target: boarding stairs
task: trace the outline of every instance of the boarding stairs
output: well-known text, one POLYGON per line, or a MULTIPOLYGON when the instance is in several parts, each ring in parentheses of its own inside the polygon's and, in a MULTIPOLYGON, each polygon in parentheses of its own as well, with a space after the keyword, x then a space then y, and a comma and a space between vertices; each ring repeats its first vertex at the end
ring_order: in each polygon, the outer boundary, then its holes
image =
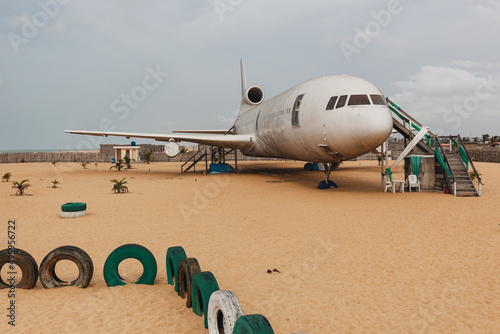
POLYGON ((188 159, 181 167, 181 172, 187 172, 192 169, 196 172, 196 164, 197 164, 204 159, 205 161, 205 171, 209 170, 208 169, 208 157, 210 156, 211 163, 218 162, 226 163, 226 156, 232 153, 234 154, 235 169, 237 169, 237 156, 238 150, 234 149, 227 150, 223 148, 217 148, 206 146, 202 146, 204 147, 195 152, 195 154, 188 159))
MULTIPOLYGON (((443 171, 445 184, 453 195, 460 197, 481 196, 481 179, 459 135, 455 136, 438 136, 429 131, 422 137, 424 127, 406 112, 389 99, 387 99, 387 104, 393 115, 393 128, 405 138, 405 148, 406 146, 406 141, 410 141, 409 149, 414 145, 426 154, 435 156, 437 162, 443 171), (473 174, 477 183, 477 190, 474 181, 470 174, 473 174), (417 136, 416 143, 412 142, 417 136), (443 143, 448 146, 444 148, 443 143)), ((404 157, 410 152, 406 148, 396 162, 404 157)))
POLYGON ((208 169, 208 165, 207 158, 208 155, 207 150, 207 146, 204 146, 203 148, 195 152, 195 154, 190 157, 181 167, 181 172, 188 172, 192 167, 195 172, 196 170, 196 164, 205 158, 206 167, 205 170, 208 169), (184 166, 189 165, 186 167, 184 166))
MULTIPOLYGON (((401 108, 387 98, 387 103, 389 108, 393 114, 393 128, 402 135, 406 140, 411 141, 415 136, 415 131, 419 131, 423 128, 422 124, 421 124, 412 117, 401 108)), ((432 155, 434 154, 431 143, 431 139, 435 135, 431 132, 429 130, 425 137, 425 139, 417 143, 417 147, 421 150, 426 154, 432 155)))
POLYGON ((477 171, 464 146, 460 136, 448 136, 446 137, 436 137, 436 141, 438 146, 436 150, 436 156, 442 155, 446 168, 443 168, 446 182, 450 191, 453 191, 453 194, 458 197, 467 197, 480 196, 481 192, 481 179, 477 171), (474 174, 478 184, 477 190, 471 175, 474 174), (444 148, 441 143, 442 140, 446 140, 449 146, 444 148), (469 167, 471 171, 469 174, 469 167))

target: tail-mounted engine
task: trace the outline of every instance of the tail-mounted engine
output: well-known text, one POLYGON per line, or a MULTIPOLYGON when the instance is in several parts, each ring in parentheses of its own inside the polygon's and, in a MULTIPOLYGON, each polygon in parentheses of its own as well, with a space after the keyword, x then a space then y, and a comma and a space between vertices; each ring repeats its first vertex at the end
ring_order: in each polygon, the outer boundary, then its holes
POLYGON ((252 86, 245 90, 243 97, 245 102, 246 103, 250 105, 257 105, 261 103, 264 99, 264 93, 263 89, 258 86, 252 86))

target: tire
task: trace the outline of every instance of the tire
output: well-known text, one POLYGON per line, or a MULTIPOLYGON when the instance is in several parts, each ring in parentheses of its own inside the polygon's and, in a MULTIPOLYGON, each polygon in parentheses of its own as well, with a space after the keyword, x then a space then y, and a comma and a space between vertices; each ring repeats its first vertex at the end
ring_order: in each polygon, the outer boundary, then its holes
MULTIPOLYGON (((38 279, 38 266, 34 258, 27 252, 21 249, 12 248, 15 250, 14 258, 14 262, 21 270, 22 274, 22 278, 20 282, 14 286, 17 288, 30 289, 35 286, 38 279)), ((10 264, 9 253, 9 249, 5 249, 0 252, 0 271, 5 264, 10 264)), ((9 288, 12 286, 8 282, 4 282, 0 276, 0 288, 9 288)))
POLYGON ((51 251, 41 262, 39 272, 40 281, 44 288, 55 288, 67 286, 76 286, 82 288, 86 288, 89 284, 92 278, 94 269, 92 260, 88 254, 80 248, 73 246, 62 246, 51 251), (55 272, 55 265, 62 260, 69 260, 76 264, 79 270, 79 275, 75 280, 67 282, 58 278, 55 272))
MULTIPOLYGON (((186 254, 184 250, 181 246, 172 247, 168 248, 166 255, 166 262, 167 274, 168 284, 173 285, 177 277, 177 273, 180 261, 183 259, 187 258, 186 254)), ((174 288, 177 293, 178 289, 176 284, 174 288)))
POLYGON ((208 319, 208 326, 209 334, 219 334, 222 328, 224 333, 232 333, 237 319, 243 315, 240 303, 236 296, 230 290, 220 290, 212 293, 209 300, 207 313, 208 319))
POLYGON ((64 212, 70 212, 83 211, 87 209, 87 207, 86 203, 76 202, 72 203, 67 203, 62 205, 61 207, 61 211, 64 212))
POLYGON ((182 299, 186 298, 186 307, 189 308, 192 306, 192 301, 191 290, 193 278, 195 275, 201 271, 200 266, 196 258, 185 258, 180 261, 178 268, 176 280, 176 285, 178 294, 182 299))
POLYGON ((208 272, 201 272, 195 275, 193 278, 191 289, 192 302, 193 312, 199 316, 203 316, 205 313, 204 325, 208 330, 208 319, 207 315, 209 300, 212 293, 219 290, 219 286, 215 277, 212 273, 207 271, 208 272))
POLYGON ((108 257, 105 262, 103 272, 106 283, 109 287, 114 286, 127 284, 120 276, 118 272, 118 267, 121 262, 126 259, 131 258, 137 259, 143 266, 143 274, 135 284, 146 284, 151 285, 154 283, 157 273, 157 264, 154 255, 146 248, 137 244, 126 244, 115 249, 108 257))
POLYGON ((272 327, 267 319, 263 316, 259 314, 251 314, 253 315, 248 315, 240 317, 236 322, 234 329, 233 334, 274 334, 272 327))

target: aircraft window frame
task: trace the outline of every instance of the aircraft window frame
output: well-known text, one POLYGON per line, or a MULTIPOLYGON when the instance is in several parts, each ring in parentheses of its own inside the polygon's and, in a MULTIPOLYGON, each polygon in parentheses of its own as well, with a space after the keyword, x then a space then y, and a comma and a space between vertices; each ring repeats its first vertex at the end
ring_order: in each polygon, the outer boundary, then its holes
POLYGON ((331 97, 326 107, 326 110, 333 110, 338 99, 338 96, 334 96, 332 97, 331 97))
POLYGON ((337 104, 335 108, 337 109, 338 108, 344 107, 346 104, 347 99, 347 95, 341 95, 338 100, 337 104))
POLYGON ((370 97, 371 100, 373 105, 387 105, 387 104, 383 96, 381 95, 375 94, 371 94, 370 97), (376 97, 377 99, 380 98, 380 100, 377 100, 373 98, 376 97))
POLYGON ((356 106, 367 105, 371 105, 371 102, 369 97, 365 94, 354 94, 349 97, 348 106, 356 106))

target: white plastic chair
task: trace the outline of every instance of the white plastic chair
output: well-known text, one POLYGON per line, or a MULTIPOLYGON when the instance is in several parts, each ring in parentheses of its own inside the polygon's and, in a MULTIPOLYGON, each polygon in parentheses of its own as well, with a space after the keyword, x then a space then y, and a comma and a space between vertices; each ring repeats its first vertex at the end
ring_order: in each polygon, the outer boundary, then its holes
POLYGON ((389 179, 391 178, 385 177, 385 187, 384 192, 388 192, 387 191, 390 186, 391 190, 393 190, 393 184, 391 180, 389 179))
POLYGON ((420 181, 418 180, 416 175, 412 174, 410 174, 407 179, 406 185, 409 189, 410 193, 412 187, 414 188, 418 188, 418 191, 420 191, 420 181))

